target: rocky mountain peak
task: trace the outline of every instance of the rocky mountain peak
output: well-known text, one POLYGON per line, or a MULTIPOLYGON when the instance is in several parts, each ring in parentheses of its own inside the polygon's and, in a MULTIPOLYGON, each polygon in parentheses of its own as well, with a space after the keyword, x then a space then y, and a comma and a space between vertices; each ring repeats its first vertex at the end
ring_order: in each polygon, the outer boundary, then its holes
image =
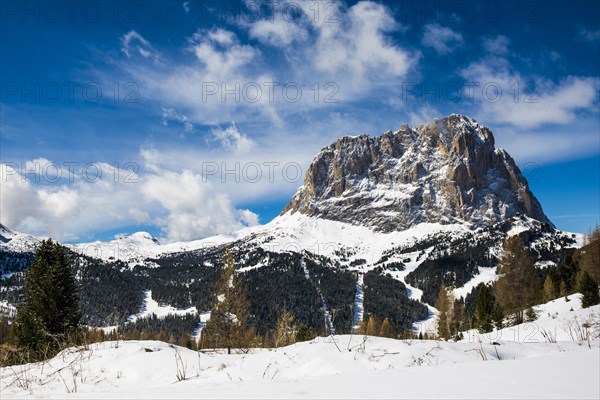
POLYGON ((420 223, 466 223, 474 227, 487 226, 518 214, 523 214, 540 221, 550 223, 538 201, 529 189, 528 184, 513 160, 503 149, 495 149, 493 135, 490 129, 463 115, 454 114, 412 128, 403 124, 397 132, 388 131, 377 137, 365 135, 343 137, 321 150, 309 167, 303 184, 282 212, 299 212, 307 215, 368 226, 376 230, 386 232, 406 229, 420 223))

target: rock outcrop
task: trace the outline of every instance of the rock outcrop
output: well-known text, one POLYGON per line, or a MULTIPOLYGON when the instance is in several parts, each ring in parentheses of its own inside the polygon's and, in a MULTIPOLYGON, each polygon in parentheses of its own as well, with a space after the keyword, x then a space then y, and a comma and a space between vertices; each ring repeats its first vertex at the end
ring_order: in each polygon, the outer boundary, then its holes
POLYGON ((474 228, 486 226, 520 214, 551 224, 514 161, 506 151, 495 148, 493 135, 490 129, 465 116, 453 114, 446 118, 437 119, 414 128, 404 125, 396 132, 389 131, 378 137, 364 135, 342 138, 321 150, 308 169, 304 183, 282 212, 299 212, 311 216, 369 226, 375 230, 386 232, 402 230, 423 222, 447 224, 465 222, 474 228))

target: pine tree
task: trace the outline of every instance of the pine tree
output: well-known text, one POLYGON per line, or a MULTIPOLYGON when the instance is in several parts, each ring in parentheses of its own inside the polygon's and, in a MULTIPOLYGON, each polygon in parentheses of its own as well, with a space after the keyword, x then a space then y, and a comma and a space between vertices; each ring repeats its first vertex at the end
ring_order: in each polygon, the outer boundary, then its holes
POLYGON ((507 315, 515 315, 515 323, 522 323, 524 319, 524 310, 533 305, 540 299, 541 289, 540 281, 536 271, 534 262, 526 250, 522 241, 518 235, 508 237, 503 246, 503 250, 500 268, 500 277, 495 285, 496 297, 498 301, 507 315))
POLYGON ((596 283, 600 283, 600 225, 598 225, 586 235, 584 243, 586 245, 579 250, 579 266, 582 270, 587 272, 596 283))
POLYGON ((451 300, 448 291, 445 286, 442 282, 435 305, 435 307, 438 311, 438 336, 443 339, 447 339, 450 338, 449 317, 451 310, 451 300))
POLYGON ((366 332, 366 335, 373 336, 378 336, 380 329, 380 324, 378 318, 375 316, 371 315, 368 320, 366 332))
POLYGON ((544 302, 548 302, 559 297, 560 297, 560 288, 561 287, 557 288, 554 282, 555 280, 552 273, 553 268, 548 274, 544 282, 543 288, 544 302))
POLYGON ((361 335, 367 335, 367 330, 368 320, 364 320, 364 318, 359 324, 356 331, 356 334, 361 335))
POLYGON ((483 284, 480 288, 477 297, 474 318, 474 324, 480 333, 485 333, 493 331, 493 326, 494 300, 492 296, 491 290, 487 285, 483 284))
POLYGON ((385 318, 382 324, 380 329, 379 336, 388 338, 392 338, 393 337, 393 333, 392 328, 389 322, 388 318, 385 318))
POLYGON ((80 316, 79 311, 79 298, 77 284, 71 270, 71 264, 68 254, 68 250, 59 244, 49 239, 44 241, 38 246, 31 268, 25 272, 25 300, 23 305, 18 308, 15 323, 15 333, 19 345, 28 349, 36 356, 42 356, 41 352, 48 350, 55 350, 65 343, 70 335, 76 333, 79 327, 80 316))
POLYGON ((494 304, 494 308, 492 314, 492 320, 497 330, 502 329, 504 324, 504 314, 501 306, 497 302, 494 304))
POLYGON ((560 291, 560 296, 566 296, 570 294, 574 293, 575 287, 577 282, 576 277, 579 270, 579 266, 577 261, 573 259, 573 257, 569 255, 555 268, 550 271, 554 272, 558 276, 560 291))
POLYGON ((276 324, 275 333, 275 347, 282 347, 287 346, 293 343, 293 339, 294 337, 293 333, 294 329, 293 324, 293 315, 286 310, 284 310, 280 316, 276 324))
POLYGON ((582 307, 586 308, 600 303, 599 285, 597 284, 586 270, 581 275, 578 286, 579 292, 583 295, 582 302, 582 307))
POLYGON ((463 304, 459 299, 455 299, 453 305, 451 323, 451 333, 456 341, 462 339, 462 335, 460 332, 466 328, 466 320, 467 320, 463 304))
POLYGON ((295 340, 296 342, 300 342, 307 341, 311 339, 311 335, 308 326, 303 323, 299 325, 299 326, 295 336, 295 340))
POLYGON ((233 255, 228 249, 223 256, 223 267, 220 278, 215 287, 211 317, 203 332, 209 345, 214 343, 214 347, 225 347, 231 355, 231 348, 246 348, 251 346, 256 337, 254 327, 250 324, 249 304, 242 277, 236 274, 233 255))
POLYGON ((190 333, 188 332, 183 332, 178 342, 178 346, 185 347, 189 349, 193 349, 194 347, 194 340, 190 333))

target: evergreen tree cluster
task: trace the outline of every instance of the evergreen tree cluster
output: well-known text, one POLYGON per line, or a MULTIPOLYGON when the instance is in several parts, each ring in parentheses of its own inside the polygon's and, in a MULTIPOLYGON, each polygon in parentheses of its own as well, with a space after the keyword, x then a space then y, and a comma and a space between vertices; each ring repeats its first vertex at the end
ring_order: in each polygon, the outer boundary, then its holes
POLYGON ((441 288, 442 283, 447 287, 451 286, 458 287, 462 286, 475 276, 479 272, 477 262, 464 255, 452 254, 454 255, 443 255, 438 258, 425 260, 413 271, 406 276, 407 282, 423 291, 422 301, 431 305, 434 305, 441 288))
POLYGON ((74 335, 78 333, 80 319, 79 300, 79 293, 71 266, 72 260, 67 250, 59 244, 49 239, 42 242, 38 247, 31 268, 25 272, 25 302, 18 307, 14 328, 14 332, 19 346, 30 351, 33 357, 47 356, 56 351, 74 335))
POLYGON ((132 322, 126 323, 119 325, 116 332, 119 337, 134 340, 159 340, 171 343, 179 343, 182 337, 190 336, 199 326, 201 321, 199 316, 195 314, 179 315, 169 315, 159 318, 154 314, 144 318, 140 318, 132 322))
POLYGON ((7 276, 23 271, 28 268, 33 260, 33 254, 29 252, 20 252, 12 251, 4 249, 0 249, 0 276, 7 276))
POLYGON ((296 254, 281 253, 271 255, 269 264, 257 269, 247 271, 243 275, 248 292, 248 296, 250 304, 250 312, 256 324, 258 334, 265 335, 273 329, 277 320, 284 310, 290 311, 295 320, 305 323, 311 331, 320 332, 323 328, 323 316, 321 300, 315 286, 311 280, 307 280, 300 264, 301 257, 296 254))
POLYGON ((467 321, 463 304, 460 300, 454 298, 452 291, 452 288, 448 288, 442 283, 440 286, 440 290, 435 303, 435 306, 438 311, 438 337, 447 340, 451 338, 458 340, 462 338, 461 333, 459 333, 467 328, 467 321))
POLYGON ((306 258, 304 261, 309 272, 312 283, 319 288, 329 309, 333 317, 333 323, 336 333, 341 334, 350 333, 353 320, 353 307, 356 288, 356 277, 354 273, 349 271, 345 271, 331 266, 330 260, 326 259, 319 262, 306 258))
POLYGON ((256 336, 255 327, 250 318, 248 298, 245 283, 241 275, 236 271, 233 253, 229 249, 223 256, 221 275, 214 288, 212 299, 211 317, 203 332, 202 339, 203 343, 214 344, 214 347, 227 348, 230 354, 232 348, 254 347, 256 336))
POLYGON ((481 333, 491 332, 495 328, 500 330, 503 326, 503 312, 501 307, 497 302, 492 288, 484 284, 480 284, 478 289, 475 307, 473 317, 473 325, 481 333))
POLYGON ((428 317, 428 310, 426 306, 419 302, 411 299, 407 296, 407 291, 405 285, 401 282, 388 275, 381 274, 378 270, 368 271, 364 276, 363 287, 364 296, 363 303, 364 314, 373 317, 373 324, 381 324, 386 320, 393 334, 407 331, 411 329, 414 322, 428 317))

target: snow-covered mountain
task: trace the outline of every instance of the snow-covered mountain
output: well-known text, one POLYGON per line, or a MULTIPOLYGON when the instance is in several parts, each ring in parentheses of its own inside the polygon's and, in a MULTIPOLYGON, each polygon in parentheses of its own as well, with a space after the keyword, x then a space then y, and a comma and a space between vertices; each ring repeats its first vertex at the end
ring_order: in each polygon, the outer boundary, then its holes
MULTIPOLYGON (((255 309, 265 319, 259 327, 265 329, 281 308, 307 316, 310 329, 322 328, 322 311, 327 315, 329 306, 337 309, 336 329, 347 332, 358 323, 364 314, 389 307, 384 313, 397 313, 396 306, 403 303, 405 316, 395 322, 397 331, 418 320, 435 316, 433 304, 441 283, 455 288, 455 296, 466 298, 478 284, 494 280, 503 241, 509 236, 519 234, 541 268, 557 263, 573 248, 581 245, 581 236, 557 230, 546 216, 514 161, 504 150, 495 149, 492 131, 466 116, 452 115, 412 128, 405 125, 396 132, 387 132, 378 137, 365 136, 344 137, 320 151, 308 169, 304 183, 280 215, 268 224, 190 242, 164 243, 145 232, 119 236, 111 241, 68 245, 73 251, 87 257, 87 290, 96 291, 83 299, 94 323, 113 321, 111 312, 117 307, 124 316, 136 314, 148 289, 158 303, 184 309, 193 306, 205 311, 210 284, 226 246, 232 248, 236 256, 236 266, 253 283, 250 292, 255 309), (96 299, 103 284, 121 289, 100 310, 96 299), (372 302, 372 296, 395 298, 394 302, 384 305, 372 302), (96 265, 91 269, 90 258, 103 260, 108 266, 96 265), (267 309, 260 302, 278 302, 267 309), (376 276, 386 275, 387 281, 377 281, 376 276), (273 279, 282 282, 281 286, 269 284, 273 279), (106 268, 120 272, 107 274, 106 268)), ((0 249, 10 252, 13 245, 24 242, 34 244, 40 239, 1 228, 0 249)), ((18 259, 20 264, 3 268, 8 272, 18 271, 27 259, 18 259)))
POLYGON ((14 231, 8 228, 0 223, 0 249, 3 249, 16 252, 32 252, 43 239, 43 238, 28 234, 14 231))
POLYGON ((388 232, 408 229, 420 223, 465 224, 473 228, 487 226, 521 213, 542 222, 550 223, 538 201, 529 189, 527 182, 513 160, 506 151, 494 148, 494 137, 489 129, 466 116, 454 114, 413 128, 404 125, 396 132, 389 131, 378 137, 364 135, 342 138, 321 150, 308 169, 304 183, 283 211, 299 212, 308 215, 370 227, 374 230, 388 232))

